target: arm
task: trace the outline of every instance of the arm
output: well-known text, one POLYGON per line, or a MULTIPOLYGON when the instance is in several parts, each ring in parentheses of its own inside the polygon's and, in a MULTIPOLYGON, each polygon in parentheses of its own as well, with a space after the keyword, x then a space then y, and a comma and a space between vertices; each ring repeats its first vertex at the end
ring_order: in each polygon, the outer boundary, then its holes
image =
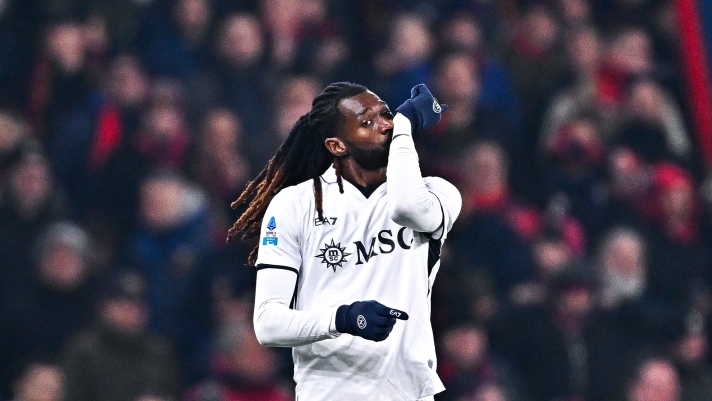
POLYGON ((382 341, 386 339, 398 319, 404 320, 408 319, 407 313, 389 308, 375 301, 357 301, 352 304, 307 311, 290 309, 290 305, 302 263, 300 245, 300 215, 294 201, 298 194, 293 193, 294 189, 287 188, 275 196, 267 209, 262 226, 263 238, 260 244, 257 262, 257 275, 255 297, 255 307, 253 319, 255 333, 260 344, 268 346, 295 347, 338 337, 342 332, 374 341, 382 341), (368 324, 359 324, 359 320, 367 319, 368 324))
POLYGON ((393 139, 391 143, 387 171, 387 194, 390 216, 393 221, 400 225, 411 228, 416 231, 430 233, 438 229, 443 222, 443 212, 439 201, 436 195, 429 191, 421 174, 418 158, 412 136, 411 123, 403 114, 397 113, 394 119, 393 139))
POLYGON ((335 338, 345 333, 373 341, 382 341, 387 338, 398 320, 408 320, 409 316, 406 312, 390 308, 375 301, 358 301, 351 304, 311 311, 291 310, 289 306, 297 276, 288 268, 280 266, 269 266, 258 271, 255 298, 254 327, 257 339, 263 346, 273 346, 290 347, 310 344, 318 341, 335 338))
POLYGON ((313 311, 301 311, 289 309, 290 302, 293 295, 297 279, 297 273, 288 269, 272 268, 261 268, 257 274, 253 323, 258 342, 265 346, 291 347, 309 344, 314 342, 338 337, 341 333, 336 330, 335 325, 336 307, 313 311))

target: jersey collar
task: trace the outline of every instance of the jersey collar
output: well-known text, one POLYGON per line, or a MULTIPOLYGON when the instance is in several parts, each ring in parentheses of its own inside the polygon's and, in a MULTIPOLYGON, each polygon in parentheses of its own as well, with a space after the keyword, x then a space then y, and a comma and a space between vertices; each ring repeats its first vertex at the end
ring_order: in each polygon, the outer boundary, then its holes
MULTIPOLYGON (((321 176, 322 181, 328 184, 336 184, 337 182, 336 171, 332 164, 321 176)), ((345 189, 349 186, 353 187, 357 192, 362 194, 367 199, 374 193, 380 189, 378 189, 386 183, 379 184, 377 188, 373 189, 368 195, 358 188, 355 185, 344 179, 343 181, 345 189)))
POLYGON ((332 164, 326 171, 326 172, 321 175, 322 180, 327 183, 332 184, 337 183, 336 173, 335 169, 332 164))

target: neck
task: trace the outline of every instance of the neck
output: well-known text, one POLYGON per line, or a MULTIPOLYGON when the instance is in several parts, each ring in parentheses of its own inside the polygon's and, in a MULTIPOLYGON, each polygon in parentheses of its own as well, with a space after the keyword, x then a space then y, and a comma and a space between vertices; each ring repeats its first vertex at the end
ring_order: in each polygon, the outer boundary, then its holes
POLYGON ((363 187, 366 187, 374 185, 378 185, 386 181, 386 167, 383 167, 376 170, 366 170, 357 164, 352 157, 341 158, 341 171, 343 178, 353 184, 357 184, 363 187))

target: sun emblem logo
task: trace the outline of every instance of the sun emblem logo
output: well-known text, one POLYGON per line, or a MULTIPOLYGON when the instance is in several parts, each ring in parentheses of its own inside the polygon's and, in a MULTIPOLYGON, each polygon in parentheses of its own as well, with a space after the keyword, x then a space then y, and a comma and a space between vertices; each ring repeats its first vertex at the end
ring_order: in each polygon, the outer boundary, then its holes
POLYGON ((333 269, 336 273, 336 267, 343 267, 341 264, 347 262, 346 257, 352 254, 348 253, 345 253, 345 247, 342 248, 340 243, 335 244, 333 238, 330 244, 325 244, 324 248, 319 249, 322 253, 314 257, 322 258, 321 263, 325 263, 329 267, 333 269))

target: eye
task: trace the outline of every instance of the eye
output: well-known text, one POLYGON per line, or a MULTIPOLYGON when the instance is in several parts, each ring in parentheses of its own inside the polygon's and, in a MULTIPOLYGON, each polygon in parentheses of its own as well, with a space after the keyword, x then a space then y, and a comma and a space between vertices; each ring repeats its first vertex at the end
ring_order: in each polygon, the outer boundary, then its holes
POLYGON ((364 120, 361 125, 364 127, 367 127, 371 125, 373 121, 371 120, 364 120))
POLYGON ((391 110, 386 110, 383 112, 383 116, 389 118, 389 119, 393 119, 394 117, 394 115, 391 110))

